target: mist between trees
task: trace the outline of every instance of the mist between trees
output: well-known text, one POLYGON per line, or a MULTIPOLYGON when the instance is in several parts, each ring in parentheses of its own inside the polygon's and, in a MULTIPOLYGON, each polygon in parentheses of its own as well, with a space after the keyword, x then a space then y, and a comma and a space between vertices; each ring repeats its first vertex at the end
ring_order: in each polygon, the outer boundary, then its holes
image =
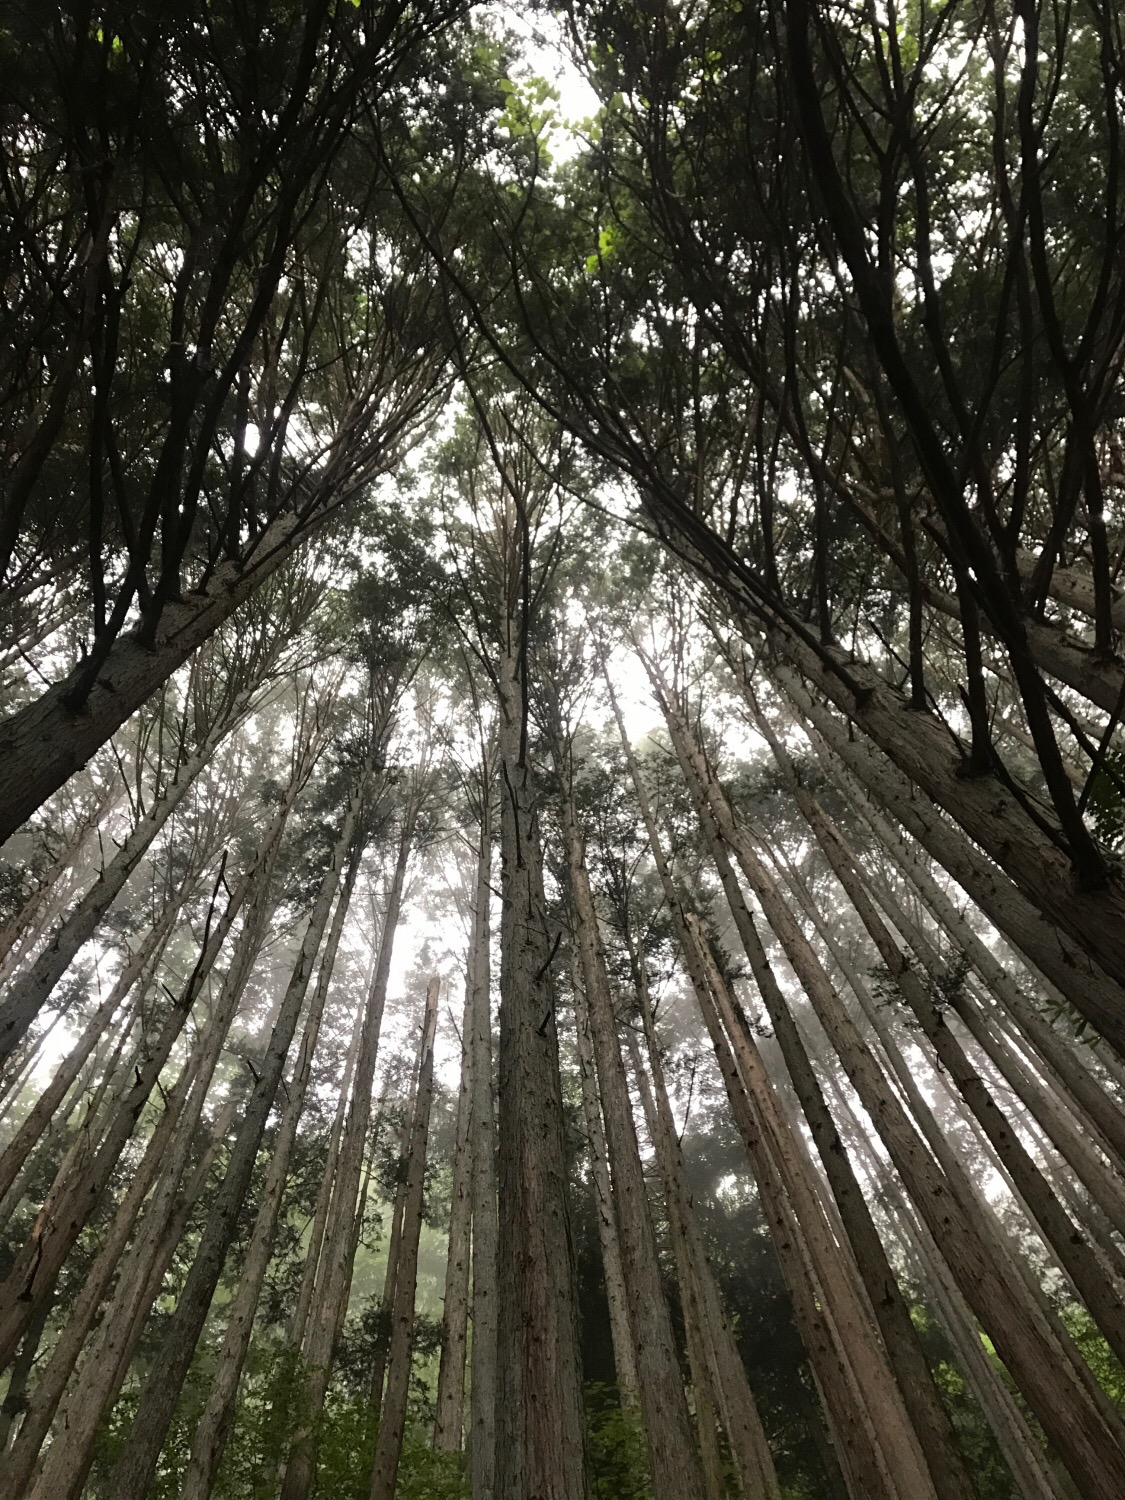
POLYGON ((510 26, 502 8, 380 0, 7 6, 0 22, 0 458, 0 1500, 324 1500, 1107 1500, 1125 1494, 1125 702, 1122 101, 1125 33, 1114 6, 960 1, 846 9, 819 1, 532 5, 510 26))

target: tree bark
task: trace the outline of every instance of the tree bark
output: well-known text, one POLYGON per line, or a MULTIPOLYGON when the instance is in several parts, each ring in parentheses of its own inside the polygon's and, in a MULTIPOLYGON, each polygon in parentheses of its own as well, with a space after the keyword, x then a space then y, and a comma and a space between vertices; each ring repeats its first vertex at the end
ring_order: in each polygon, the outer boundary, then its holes
POLYGON ((352 843, 369 772, 351 796, 331 861, 322 879, 268 1047, 246 1107, 225 1176, 210 1211, 192 1265, 134 1419, 110 1478, 110 1488, 119 1500, 141 1500, 146 1495, 218 1280, 253 1170, 261 1139, 305 996, 344 863, 352 843))
POLYGON ((299 1424, 291 1439, 281 1494, 283 1500, 305 1500, 314 1473, 316 1432, 331 1372, 334 1348, 347 1306, 354 1257, 353 1236, 357 1199, 370 1120, 371 1097, 389 976, 417 810, 411 802, 404 823, 381 932, 377 959, 365 1001, 363 1026, 353 1088, 340 1149, 317 1276, 302 1355, 304 1377, 299 1424))
POLYGON ((473 953, 471 948, 461 1032, 461 1073, 458 1097, 447 1259, 444 1286, 442 1333, 433 1445, 436 1452, 459 1452, 462 1446, 467 1344, 471 1228, 471 1039, 474 978, 472 971, 473 953))
MULTIPOLYGON (((1022 887, 1004 875, 911 786, 909 779, 889 760, 860 739, 850 738, 845 727, 809 694, 797 675, 779 664, 773 675, 803 718, 807 719, 874 798, 946 869, 987 917, 1119 1052, 1125 1047, 1125 991, 1108 964, 1102 968, 1097 951, 1041 910, 1022 887)), ((1059 873, 1050 861, 1040 867, 1040 884, 1063 879, 1062 893, 1070 889, 1069 877, 1059 873)), ((965 832, 978 836, 966 823, 965 832)))
POLYGON ((358 843, 351 850, 321 958, 316 986, 308 1009, 299 1053, 285 1091, 285 1105, 270 1156, 270 1161, 238 1288, 232 1301, 222 1348, 207 1400, 195 1428, 188 1465, 180 1490, 180 1500, 208 1500, 234 1421, 237 1395, 261 1292, 270 1261, 292 1153, 311 1077, 314 1057, 331 980, 363 850, 358 843))
POLYGON ((598 920, 585 862, 585 849, 568 780, 572 774, 563 745, 555 745, 556 770, 564 781, 561 815, 568 881, 599 1084, 613 1192, 612 1206, 615 1216, 635 1359, 639 1403, 647 1441, 653 1488, 657 1500, 703 1500, 702 1474, 691 1436, 690 1420, 658 1258, 657 1246, 618 1036, 598 920))
POLYGON ((471 1025, 470 1029, 472 1102, 470 1117, 472 1174, 472 1323, 469 1450, 470 1487, 473 1500, 492 1500, 495 1482, 497 1359, 497 1263, 498 1254, 495 1102, 494 1098, 491 993, 492 767, 486 754, 482 761, 480 787, 480 838, 473 905, 471 1025))
POLYGON ((400 1254, 395 1281, 387 1385, 381 1408, 370 1492, 371 1500, 393 1500, 404 1434, 411 1369, 418 1256, 422 1219, 429 1125, 433 1092, 433 1051, 440 981, 431 979, 427 992, 410 1135, 400 1254))
POLYGON ((924 1152, 904 1113, 779 893, 745 839, 724 818, 724 804, 698 755, 688 745, 682 721, 672 712, 669 717, 679 749, 708 790, 709 804, 724 835, 732 846, 844 1067, 923 1218, 943 1250, 963 1292, 1083 1493, 1093 1497, 1125 1482, 1125 1452, 1104 1408, 1090 1399, 1090 1391, 1075 1371, 1060 1363, 1051 1330, 1039 1309, 1020 1296, 999 1268, 973 1222, 928 1153, 924 1152))
MULTIPOLYGON (((567 1173, 554 994, 550 971, 556 946, 548 935, 538 830, 537 802, 526 747, 526 685, 515 649, 503 654, 498 667, 502 880, 499 1124, 499 1211, 497 1453, 498 1500, 586 1500, 587 1488, 574 1258, 569 1218, 567 1173)), ((508 622, 512 643, 521 639, 514 622, 508 622)))

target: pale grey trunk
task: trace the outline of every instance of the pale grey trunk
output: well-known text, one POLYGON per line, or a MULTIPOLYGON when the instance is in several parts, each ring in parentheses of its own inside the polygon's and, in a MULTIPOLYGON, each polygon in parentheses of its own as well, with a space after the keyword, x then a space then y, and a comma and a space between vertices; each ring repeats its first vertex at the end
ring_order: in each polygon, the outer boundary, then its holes
POLYGON ((1125 1357, 1125 1308, 1112 1282, 1107 1278, 1082 1229, 1067 1214, 971 1062, 931 996, 878 913, 859 870, 855 855, 815 798, 797 778, 785 752, 762 719, 758 720, 787 776, 799 806, 825 856, 922 1031, 934 1048, 939 1069, 950 1079, 992 1145, 1046 1241, 1066 1271, 1117 1358, 1125 1357))
POLYGON ((27 951, 27 937, 39 928, 39 919, 61 880, 71 872, 86 840, 104 815, 109 811, 113 799, 108 789, 97 797, 89 811, 79 819, 44 879, 0 932, 0 985, 7 981, 21 950, 27 951))
POLYGON ((326 1156, 323 1180, 318 1195, 305 1256, 297 1302, 288 1329, 287 1340, 291 1349, 299 1352, 304 1342, 308 1318, 318 1274, 322 1275, 321 1254, 334 1185, 338 1169, 340 1148, 360 1046, 366 1007, 362 1002, 357 1007, 326 1156))
MULTIPOLYGON (((1125 1046, 1125 989, 1098 964, 1096 951, 1044 918, 1034 901, 977 849, 919 793, 889 759, 858 738, 851 739, 845 726, 809 694, 797 675, 779 666, 774 676, 796 708, 874 798, 946 869, 999 931, 1119 1050, 1125 1046)), ((1039 870, 1042 885, 1059 879, 1059 872, 1048 863, 1039 870)), ((973 786, 972 781, 962 777, 959 786, 973 786)))
POLYGON ((995 1362, 989 1357, 976 1324, 927 1228, 917 1217, 894 1176, 875 1153, 841 1090, 837 1090, 837 1101, 849 1124, 849 1136, 866 1160, 866 1172, 871 1183, 879 1186, 881 1200, 897 1225, 903 1243, 928 1297, 932 1297, 939 1319, 949 1337, 966 1380, 976 1396, 1019 1488, 1020 1500, 1063 1500, 1064 1492, 995 1362))
POLYGON ((300 949, 229 1160, 226 1174, 213 1202, 192 1265, 134 1419, 110 1478, 110 1488, 118 1500, 142 1500, 148 1491, 215 1288, 250 1180, 266 1123, 303 1004, 348 850, 353 840, 366 786, 366 776, 351 797, 331 860, 320 884, 300 949))
POLYGON ((208 1500, 234 1421, 237 1396, 261 1292, 270 1261, 292 1153, 312 1073, 313 1062, 328 993, 363 851, 358 845, 353 847, 323 950, 318 976, 306 1017, 300 1049, 285 1091, 285 1101, 238 1287, 231 1305, 219 1361, 204 1408, 196 1424, 187 1468, 180 1490, 181 1500, 208 1500))
MULTIPOLYGON (((886 1355, 922 1449, 933 1488, 945 1500, 970 1500, 972 1488, 947 1414, 937 1390, 902 1293, 792 1015, 781 990, 725 852, 724 841, 739 843, 733 812, 681 720, 668 701, 668 721, 735 923, 830 1185, 856 1265, 880 1331, 886 1355)), ((772 923, 778 903, 766 907, 772 923)), ((739 847, 740 860, 750 856, 739 847)))
POLYGON ((834 1238, 806 1157, 794 1142, 792 1130, 778 1101, 753 1037, 736 1010, 732 995, 697 926, 696 936, 709 983, 740 1074, 800 1229, 856 1377, 892 1493, 903 1498, 936 1494, 923 1453, 878 1334, 870 1305, 863 1300, 853 1261, 834 1238))
POLYGON ((1066 1093, 1051 1087, 1027 1064, 1005 1032, 1003 1013, 967 980, 954 985, 934 946, 913 922, 885 882, 875 881, 870 886, 872 895, 916 955, 936 990, 947 1002, 1002 1078, 1072 1171, 1119 1235, 1125 1238, 1125 1183, 1091 1144, 1088 1134, 1092 1126, 1079 1109, 1078 1118, 1068 1109, 1066 1093))
POLYGON ((554 952, 546 918, 536 799, 526 748, 526 687, 515 651, 520 632, 509 622, 513 650, 503 654, 498 667, 502 877, 500 1052, 498 1154, 500 1231, 498 1285, 497 1493, 500 1500, 586 1500, 585 1440, 576 1298, 576 1273, 569 1214, 567 1168, 553 982, 550 973, 554 952))
POLYGON ((237 884, 214 931, 208 934, 193 973, 179 995, 170 1004, 154 1044, 142 1047, 135 1061, 132 1085, 124 1092, 96 1149, 72 1171, 61 1169, 24 1247, 16 1256, 11 1270, 0 1291, 0 1365, 13 1354, 15 1345, 42 1298, 49 1296, 64 1260, 100 1200, 140 1114, 164 1066, 249 889, 254 867, 237 884))
MULTIPOLYGON (((933 876, 919 850, 908 844, 891 824, 877 810, 843 766, 839 768, 844 792, 908 881, 916 889, 923 904, 946 934, 955 952, 960 951, 968 957, 990 993, 1001 1005, 1072 1100, 1078 1116, 1088 1122, 1087 1128, 1100 1135, 1104 1148, 1121 1171, 1125 1166, 1125 1113, 1082 1059, 1023 992, 933 876)), ((839 766, 830 750, 824 745, 825 759, 839 766)))
POLYGON ((447 1258, 444 1287, 442 1335, 433 1444, 436 1452, 458 1452, 462 1446, 467 1339, 471 1222, 471 1041, 473 996, 475 980, 472 969, 475 956, 471 944, 461 1031, 461 1073, 458 1097, 447 1258))
POLYGON ((123 845, 71 911, 29 969, 15 981, 0 1011, 0 1063, 10 1056, 76 955, 91 937, 162 828, 177 809, 222 742, 245 715, 253 690, 249 689, 238 696, 200 744, 177 768, 175 777, 133 829, 123 845))
POLYGON ((597 1073, 586 998, 580 978, 576 973, 574 981, 576 1046, 584 1119, 589 1150, 595 1212, 607 1304, 617 1386, 622 1405, 633 1408, 637 1405, 637 1371, 622 1267, 608 1157, 598 1090, 597 1073))
POLYGON ((107 997, 93 1014, 74 1045, 0 1157, 0 1201, 7 1194, 31 1152, 47 1129, 117 1011, 137 983, 156 964, 178 915, 181 903, 178 899, 169 903, 157 924, 151 928, 124 964, 107 997))
MULTIPOLYGON (((612 1184, 614 1210, 635 1357, 638 1397, 646 1437, 654 1493, 658 1500, 703 1500, 702 1474, 692 1441, 689 1415, 659 1263, 657 1245, 622 1057, 598 921, 585 863, 585 849, 569 787, 564 787, 561 812, 568 880, 599 1084, 612 1184)), ((556 747, 556 768, 564 778, 570 773, 562 746, 556 747)))
POLYGON ((353 1089, 341 1143, 324 1236, 324 1243, 309 1314, 302 1359, 305 1372, 299 1425, 293 1435, 284 1473, 282 1500, 304 1500, 311 1484, 315 1461, 315 1435, 331 1371, 334 1348, 347 1306, 354 1256, 352 1245, 357 1199, 370 1118, 371 1095, 390 970, 416 816, 416 808, 407 814, 384 916, 377 959, 365 1001, 363 1027, 353 1089))
MULTIPOLYGON (((1120 1447, 1117 1421, 1107 1421, 1106 1408, 1091 1401, 1089 1388, 1078 1373, 1060 1364, 1051 1328, 1038 1307, 1021 1297, 992 1255, 975 1222, 921 1143, 780 893, 748 843, 735 829, 722 827, 723 803, 717 799, 709 803, 763 907, 845 1069, 914 1201, 941 1247, 964 1293, 1080 1488, 1092 1496, 1125 1481, 1125 1451, 1120 1447)), ((705 763, 686 745, 682 722, 670 717, 684 753, 697 764, 697 775, 709 786, 705 763)))
POLYGON ((646 981, 637 954, 633 954, 648 1061, 646 1072, 633 1031, 626 1033, 648 1126, 664 1183, 671 1235, 674 1245, 698 1411, 701 1395, 705 1406, 700 1427, 706 1426, 706 1405, 716 1409, 728 1439, 745 1500, 781 1500, 780 1486, 758 1412, 709 1261, 687 1181, 682 1151, 669 1104, 646 981))
POLYGON ((298 511, 290 511, 271 523, 260 537, 252 560, 248 563, 224 562, 216 569, 206 587, 166 604, 153 647, 142 645, 134 635, 123 635, 115 642, 80 714, 66 707, 67 695, 84 670, 81 663, 69 676, 0 724, 0 763, 4 767, 0 790, 0 845, 58 788, 87 762, 100 747, 298 548, 309 531, 309 520, 298 511))
POLYGON ((698 1007, 708 1032, 735 1122, 742 1137, 760 1196, 763 1211, 790 1296, 796 1322, 835 1443, 841 1470, 854 1500, 887 1494, 886 1475, 880 1463, 877 1445, 848 1357, 831 1322, 802 1238, 789 1209, 777 1171, 765 1150, 731 1048, 723 1032, 710 990, 700 947, 675 888, 650 801, 631 746, 612 683, 603 661, 603 673, 652 856, 698 1007))
POLYGON ((392 1328, 387 1373, 387 1385, 381 1408, 370 1492, 371 1500, 393 1500, 405 1428, 411 1369, 419 1244, 422 1220, 429 1126, 433 1092, 433 1051, 440 981, 432 979, 428 986, 410 1136, 400 1252, 392 1310, 392 1328))
MULTIPOLYGON (((758 1188, 762 1211, 790 1295, 794 1316, 835 1442, 837 1456, 852 1500, 878 1500, 898 1494, 886 1468, 851 1357, 851 1349, 834 1317, 831 1290, 821 1284, 813 1264, 803 1226, 790 1205, 779 1170, 767 1146, 704 975, 695 993, 712 1044, 734 1118, 745 1145, 751 1170, 758 1188)), ((694 930, 685 925, 689 962, 703 974, 703 961, 694 930)))
MULTIPOLYGON (((960 775, 959 757, 952 752, 946 728, 933 716, 911 712, 900 695, 863 664, 841 661, 842 676, 827 669, 817 656, 788 632, 770 633, 775 644, 878 746, 893 764, 952 818, 1006 874, 1030 906, 1104 970, 1118 993, 1125 982, 1125 889, 1115 877, 1099 890, 1079 890, 1068 856, 1032 819, 995 777, 971 778, 960 775), (858 699, 844 679, 854 681, 861 691, 858 699)), ((1125 1047, 1125 1005, 1115 1010, 1104 991, 1093 1022, 1121 1047, 1125 1047)), ((795 674, 778 662, 772 673, 788 693, 791 687, 799 698, 809 697, 795 674)), ((882 778, 876 781, 876 797, 881 797, 882 778)))
POLYGON ((491 955, 492 775, 487 759, 482 765, 480 841, 473 909, 474 988, 472 997, 471 1058, 472 1103, 471 1118, 472 1192, 472 1323, 469 1449, 472 1500, 492 1500, 495 1479, 497 1316, 497 1218, 496 1149, 491 1000, 491 955))
MULTIPOLYGON (((46 1493, 60 1495, 81 1482, 91 1460, 94 1438, 102 1415, 115 1398, 120 1382, 109 1373, 117 1370, 123 1380, 131 1351, 179 1237, 173 1226, 181 1184, 210 1085, 267 929, 270 884, 285 825, 300 783, 299 771, 262 843, 261 865, 232 956, 207 1022, 125 1196, 35 1390, 32 1404, 0 1489, 0 1500, 18 1500, 133 1228, 155 1172, 162 1174, 136 1239, 132 1243, 111 1300, 66 1403, 67 1443, 52 1447, 46 1493), (177 1120, 172 1108, 177 1092, 190 1084, 192 1092, 182 1119, 177 1120), (166 1151, 164 1136, 175 1126, 175 1137, 166 1151)), ((186 1215, 205 1176, 197 1170, 179 1213, 186 1215)), ((225 1108, 214 1146, 224 1139, 233 1111, 233 1101, 225 1108)))

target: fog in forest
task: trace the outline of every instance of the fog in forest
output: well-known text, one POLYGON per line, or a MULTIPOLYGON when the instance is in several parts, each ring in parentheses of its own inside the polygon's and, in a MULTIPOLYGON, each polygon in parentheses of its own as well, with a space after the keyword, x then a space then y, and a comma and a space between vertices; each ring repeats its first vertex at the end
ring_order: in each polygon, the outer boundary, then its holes
POLYGON ((821 0, 578 0, 513 8, 451 0, 169 0, 46 7, 15 0, 0 15, 0 1500, 1109 1500, 1125 1496, 1125 603, 1124 21, 1097 2, 844 6, 821 0))

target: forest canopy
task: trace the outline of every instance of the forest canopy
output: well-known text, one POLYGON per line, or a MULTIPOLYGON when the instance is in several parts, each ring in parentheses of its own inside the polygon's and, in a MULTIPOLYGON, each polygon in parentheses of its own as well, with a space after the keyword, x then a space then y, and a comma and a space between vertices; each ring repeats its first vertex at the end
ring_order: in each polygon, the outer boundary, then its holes
POLYGON ((1102 1500, 1125 1493, 1125 598, 1125 187, 1125 19, 1104 0, 847 4, 831 0, 539 0, 518 10, 457 0, 170 0, 40 6, 13 0, 0 21, 0 1500, 394 1500, 1102 1500))

